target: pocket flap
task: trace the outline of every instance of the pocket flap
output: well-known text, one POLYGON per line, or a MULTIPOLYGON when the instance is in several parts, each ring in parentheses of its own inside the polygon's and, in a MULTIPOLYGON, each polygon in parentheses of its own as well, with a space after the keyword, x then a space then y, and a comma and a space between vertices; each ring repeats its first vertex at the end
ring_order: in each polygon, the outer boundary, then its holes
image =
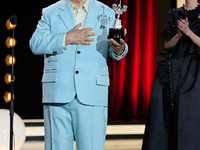
POLYGON ((109 76, 105 75, 98 75, 96 76, 97 78, 97 85, 105 85, 109 86, 110 85, 109 80, 109 76))
POLYGON ((44 75, 43 73, 42 82, 56 82, 57 80, 57 73, 45 73, 44 75))
POLYGON ((48 62, 55 61, 57 61, 57 56, 56 55, 52 56, 52 55, 48 57, 47 58, 48 62))
POLYGON ((46 70, 57 70, 57 62, 48 62, 46 68, 46 70))

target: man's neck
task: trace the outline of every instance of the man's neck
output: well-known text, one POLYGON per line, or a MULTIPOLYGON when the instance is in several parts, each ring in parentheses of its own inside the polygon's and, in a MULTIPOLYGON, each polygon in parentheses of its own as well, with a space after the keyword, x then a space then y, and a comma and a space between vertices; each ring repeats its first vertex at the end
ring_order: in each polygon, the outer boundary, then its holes
POLYGON ((86 1, 87 0, 70 0, 73 5, 77 7, 81 7, 86 1))
POLYGON ((197 4, 197 0, 185 0, 185 9, 187 10, 191 10, 196 8, 198 3, 197 4))

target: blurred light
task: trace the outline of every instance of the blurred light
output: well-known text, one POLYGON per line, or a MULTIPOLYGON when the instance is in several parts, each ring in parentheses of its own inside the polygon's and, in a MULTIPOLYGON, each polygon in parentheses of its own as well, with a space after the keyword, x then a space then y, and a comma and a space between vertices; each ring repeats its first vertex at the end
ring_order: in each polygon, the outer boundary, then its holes
POLYGON ((17 24, 13 25, 11 24, 10 19, 7 19, 6 23, 5 24, 5 25, 7 29, 7 30, 11 30, 16 27, 17 24))
MULTIPOLYGON (((4 80, 6 84, 11 84, 11 73, 6 73, 5 77, 4 75, 4 80)), ((15 81, 15 76, 13 76, 13 81, 15 81)))
MULTIPOLYGON (((6 103, 9 103, 11 100, 11 92, 7 91, 6 91, 3 97, 6 103)), ((13 100, 15 96, 14 95, 13 93, 13 100)))
MULTIPOLYGON (((10 55, 8 54, 5 59, 5 62, 7 66, 10 66, 12 63, 12 55, 10 55)), ((13 60, 13 64, 17 63, 16 62, 16 59, 14 55, 13 60)))
POLYGON ((5 43, 7 47, 7 48, 11 48, 11 47, 16 45, 17 41, 11 37, 8 37, 5 42, 5 43), (14 40, 14 41, 13 42, 13 40, 14 40))

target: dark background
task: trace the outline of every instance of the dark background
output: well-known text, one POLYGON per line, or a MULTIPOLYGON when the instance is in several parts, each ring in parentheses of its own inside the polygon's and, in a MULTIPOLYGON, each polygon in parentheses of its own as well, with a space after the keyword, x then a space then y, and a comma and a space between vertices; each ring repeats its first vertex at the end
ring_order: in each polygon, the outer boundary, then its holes
POLYGON ((1 17, 0 28, 1 32, 0 41, 0 49, 1 53, 0 58, 0 64, 1 68, 0 77, 0 108, 5 108, 9 109, 9 105, 4 102, 3 96, 6 91, 10 91, 10 85, 6 85, 3 79, 6 72, 11 72, 11 67, 6 66, 4 60, 7 54, 11 54, 11 49, 8 49, 5 44, 5 41, 8 36, 12 36, 12 31, 8 31, 5 25, 6 20, 12 15, 16 15, 18 17, 18 21, 17 26, 15 30, 15 38, 17 41, 15 48, 15 56, 17 61, 14 67, 14 73, 16 79, 14 83, 15 107, 15 112, 24 119, 33 119, 38 118, 38 119, 42 118, 42 106, 41 99, 42 95, 41 80, 43 68, 43 55, 39 56, 33 55, 29 47, 29 40, 36 27, 38 21, 41 17, 41 12, 42 8, 47 6, 57 1, 58 0, 51 0, 33 1, 21 0, 19 1, 13 0, 9 1, 5 1, 1 7, 1 17))
MULTIPOLYGON (((29 47, 29 40, 36 27, 38 21, 41 17, 42 8, 46 7, 51 4, 57 2, 57 0, 22 0, 11 0, 9 1, 5 1, 1 4, 0 17, 0 67, 0 108, 4 108, 9 109, 9 104, 5 103, 3 97, 5 91, 10 91, 10 85, 6 85, 3 78, 7 72, 11 72, 11 67, 6 66, 4 60, 7 54, 11 54, 11 49, 8 49, 5 44, 5 41, 8 36, 12 36, 12 31, 8 31, 5 26, 6 21, 11 15, 15 15, 18 17, 18 21, 17 26, 15 32, 15 39, 17 40, 17 44, 15 47, 15 56, 17 60, 14 70, 15 77, 16 79, 14 83, 15 105, 15 112, 24 119, 42 119, 43 117, 42 94, 42 88, 41 81, 43 69, 43 56, 33 55, 29 47)), ((163 28, 166 12, 170 7, 176 7, 176 1, 172 0, 172 2, 168 1, 158 0, 158 30, 159 38, 161 32, 163 28)), ((163 43, 159 42, 158 47, 161 47, 163 43)), ((106 4, 106 0, 99 0, 102 2, 106 4)))

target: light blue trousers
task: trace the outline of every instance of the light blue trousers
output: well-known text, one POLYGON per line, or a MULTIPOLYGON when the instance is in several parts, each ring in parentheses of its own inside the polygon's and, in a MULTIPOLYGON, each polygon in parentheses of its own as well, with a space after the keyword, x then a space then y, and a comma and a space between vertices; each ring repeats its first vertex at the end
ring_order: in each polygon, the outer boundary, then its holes
POLYGON ((45 138, 45 150, 73 150, 74 136, 76 141, 76 150, 104 150, 107 122, 107 107, 103 107, 93 106, 81 104, 77 97, 69 103, 65 104, 44 104, 44 116, 45 138))

